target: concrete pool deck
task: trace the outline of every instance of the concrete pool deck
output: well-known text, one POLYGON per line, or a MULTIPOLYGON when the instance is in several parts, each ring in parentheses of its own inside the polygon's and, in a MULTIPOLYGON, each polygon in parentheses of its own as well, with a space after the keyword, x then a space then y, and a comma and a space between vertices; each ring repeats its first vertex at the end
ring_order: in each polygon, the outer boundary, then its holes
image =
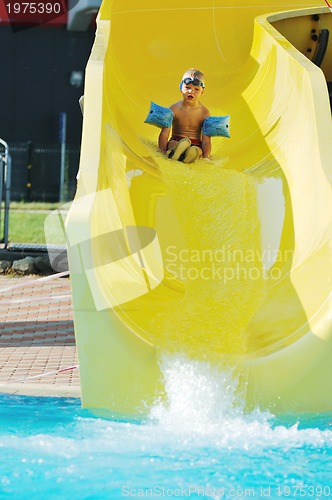
POLYGON ((78 364, 76 354, 71 298, 70 281, 68 277, 58 278, 41 278, 37 276, 17 277, 0 276, 0 393, 40 396, 55 396, 80 397, 80 385, 78 364))

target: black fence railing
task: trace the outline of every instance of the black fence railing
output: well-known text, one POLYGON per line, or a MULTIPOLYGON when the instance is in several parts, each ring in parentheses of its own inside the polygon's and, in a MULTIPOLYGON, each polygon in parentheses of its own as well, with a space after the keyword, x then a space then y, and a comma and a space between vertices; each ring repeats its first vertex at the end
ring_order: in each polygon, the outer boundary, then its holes
MULTIPOLYGON (((9 150, 12 162, 11 201, 36 201, 55 202, 59 201, 60 193, 61 161, 61 144, 43 144, 27 142, 9 143, 9 150)), ((78 171, 80 150, 79 146, 73 146, 69 145, 66 147, 63 191, 64 197, 64 201, 69 201, 73 199, 76 188, 76 176, 78 171)))

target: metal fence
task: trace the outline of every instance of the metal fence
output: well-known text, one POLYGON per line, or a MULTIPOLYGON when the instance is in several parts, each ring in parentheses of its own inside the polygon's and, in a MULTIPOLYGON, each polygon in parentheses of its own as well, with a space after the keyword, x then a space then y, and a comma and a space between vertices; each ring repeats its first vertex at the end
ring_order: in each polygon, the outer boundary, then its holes
MULTIPOLYGON (((28 142, 20 143, 9 143, 9 149, 12 161, 11 198, 12 201, 36 201, 55 202, 59 201, 60 195, 61 159, 61 144, 44 144, 28 142)), ((73 199, 76 187, 76 176, 78 171, 80 150, 79 146, 72 146, 68 145, 66 148, 65 159, 65 170, 63 191, 64 195, 64 201, 69 201, 73 199)))
POLYGON ((8 144, 4 140, 0 139, 0 229, 0 243, 3 243, 5 248, 7 247, 8 243, 9 219, 10 189, 11 181, 11 158, 9 152, 8 144), (3 200, 4 202, 4 207, 3 204, 3 200))

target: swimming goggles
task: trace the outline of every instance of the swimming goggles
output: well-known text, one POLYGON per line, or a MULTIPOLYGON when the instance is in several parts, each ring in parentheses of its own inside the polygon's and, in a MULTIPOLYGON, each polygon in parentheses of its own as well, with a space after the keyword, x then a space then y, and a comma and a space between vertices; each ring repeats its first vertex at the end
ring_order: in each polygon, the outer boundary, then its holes
POLYGON ((203 88, 205 88, 205 86, 202 81, 197 78, 193 78, 187 77, 182 80, 181 85, 182 87, 182 84, 188 85, 192 84, 195 86, 200 86, 203 88))

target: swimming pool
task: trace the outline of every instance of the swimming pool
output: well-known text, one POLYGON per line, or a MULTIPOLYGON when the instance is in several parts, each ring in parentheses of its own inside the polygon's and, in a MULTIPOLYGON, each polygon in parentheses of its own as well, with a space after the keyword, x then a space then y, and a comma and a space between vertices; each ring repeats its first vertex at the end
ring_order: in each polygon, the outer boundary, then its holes
POLYGON ((147 419, 137 422, 106 420, 96 418, 89 412, 80 408, 80 401, 75 399, 32 397, 0 395, 0 498, 21 499, 109 499, 134 498, 258 498, 332 498, 331 458, 332 454, 332 415, 285 415, 277 418, 271 414, 257 410, 249 414, 243 412, 243 403, 236 394, 236 383, 231 374, 225 371, 222 376, 205 363, 193 363, 178 359, 169 363, 165 370, 168 404, 157 402, 147 419))

